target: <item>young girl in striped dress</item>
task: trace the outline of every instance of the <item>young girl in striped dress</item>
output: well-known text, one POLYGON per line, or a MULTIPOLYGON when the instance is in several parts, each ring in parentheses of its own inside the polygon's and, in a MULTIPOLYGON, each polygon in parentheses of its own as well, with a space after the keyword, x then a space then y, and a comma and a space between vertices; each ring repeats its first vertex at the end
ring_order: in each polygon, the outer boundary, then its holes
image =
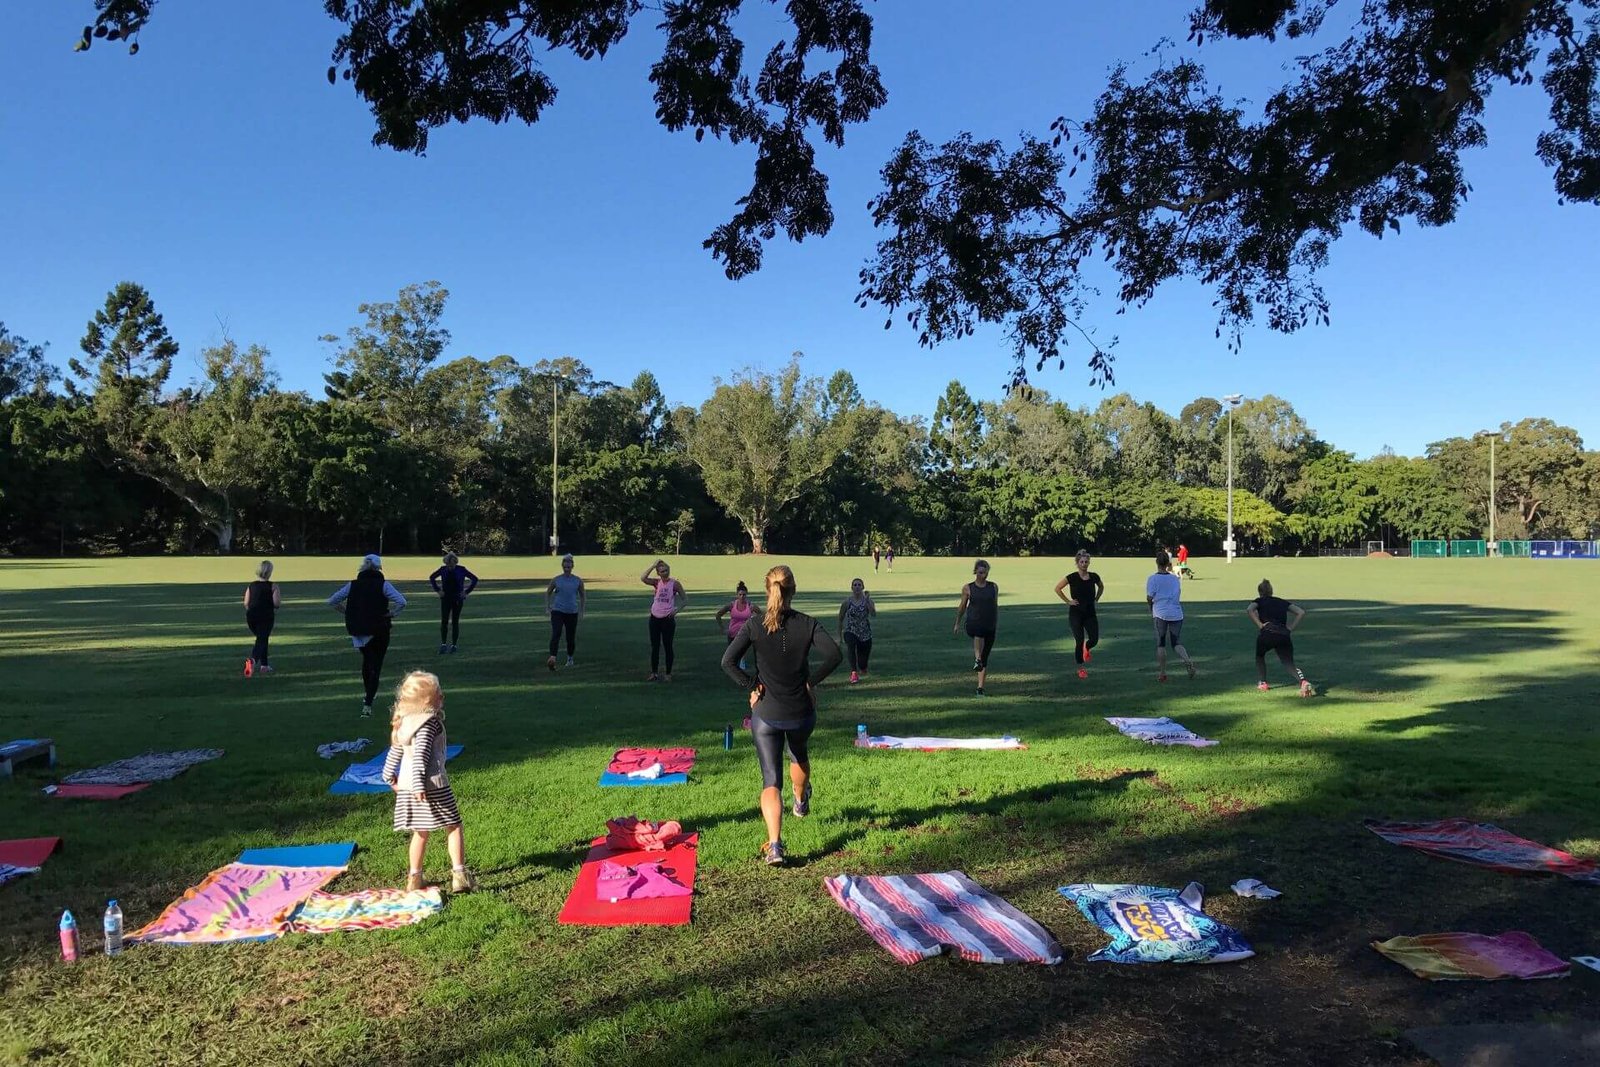
POLYGON ((415 670, 406 675, 396 690, 392 719, 391 745, 383 768, 383 778, 396 791, 394 830, 411 833, 407 890, 423 889, 423 861, 430 832, 443 829, 452 866, 451 892, 466 893, 476 888, 475 880, 465 865, 463 823, 445 769, 447 743, 444 722, 442 689, 436 674, 415 670))

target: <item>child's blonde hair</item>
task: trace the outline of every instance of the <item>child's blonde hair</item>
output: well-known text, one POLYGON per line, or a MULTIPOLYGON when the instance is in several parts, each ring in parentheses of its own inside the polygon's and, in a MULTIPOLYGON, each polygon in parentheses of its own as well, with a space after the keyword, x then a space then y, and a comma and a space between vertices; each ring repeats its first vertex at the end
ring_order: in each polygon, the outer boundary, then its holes
POLYGON ((261 561, 256 570, 256 575, 259 580, 270 580, 272 576, 274 569, 273 563, 268 560, 261 561))
POLYGON ((405 716, 417 714, 430 714, 443 719, 442 687, 436 674, 420 670, 414 670, 405 675, 395 690, 392 720, 396 727, 405 716))

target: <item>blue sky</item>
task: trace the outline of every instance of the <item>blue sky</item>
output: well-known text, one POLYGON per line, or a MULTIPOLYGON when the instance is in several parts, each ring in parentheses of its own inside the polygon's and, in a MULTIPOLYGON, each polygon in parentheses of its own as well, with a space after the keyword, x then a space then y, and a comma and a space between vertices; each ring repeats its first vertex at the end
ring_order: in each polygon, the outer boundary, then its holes
MULTIPOLYGON (((34 0, 0 13, 0 199, 6 219, 0 269, 0 321, 65 362, 106 293, 120 279, 147 285, 183 350, 174 378, 193 377, 199 350, 223 335, 269 347, 286 386, 317 392, 331 350, 316 339, 354 324, 360 302, 389 299, 403 284, 437 278, 450 289, 451 355, 578 356, 602 378, 624 383, 648 367, 674 402, 699 403, 717 377, 748 365, 775 367, 799 350, 812 374, 849 368, 866 395, 902 413, 927 415, 952 376, 980 396, 998 397, 1011 365, 1003 338, 992 332, 926 352, 907 328, 883 329, 884 311, 855 307, 856 275, 875 238, 864 208, 890 150, 913 127, 936 141, 963 130, 1004 139, 1089 110, 1112 62, 1138 64, 1162 35, 1183 40, 1187 5, 1167 0, 1076 6, 1033 0, 987 5, 941 0, 874 4, 877 57, 891 100, 868 126, 849 130, 845 149, 822 148, 839 222, 826 240, 771 245, 761 274, 730 283, 699 245, 747 187, 751 150, 668 133, 656 125, 645 74, 660 40, 645 24, 600 64, 550 57, 561 96, 537 126, 475 124, 436 131, 426 158, 371 146, 371 117, 352 91, 324 80, 336 28, 314 0, 278 0, 271 20, 240 0, 161 4, 136 57, 102 41, 86 56, 70 52, 91 0, 34 0)), ((1120 338, 1116 386, 1174 413, 1197 394, 1284 395, 1323 438, 1365 456, 1385 446, 1416 454, 1430 441, 1529 416, 1554 417, 1600 447, 1600 361, 1595 360, 1600 209, 1557 205, 1548 173, 1532 152, 1546 115, 1538 87, 1498 90, 1489 111, 1490 146, 1468 158, 1473 194, 1456 225, 1375 240, 1355 231, 1338 243, 1324 280, 1334 324, 1285 337, 1255 328, 1237 355, 1216 339, 1209 296, 1191 284, 1169 287, 1145 308, 1117 318, 1107 302, 1086 322, 1120 338)), ((1201 54, 1231 96, 1259 98, 1285 54, 1253 45, 1207 45, 1201 54)), ((1098 404, 1079 351, 1034 381, 1073 404, 1098 404)))

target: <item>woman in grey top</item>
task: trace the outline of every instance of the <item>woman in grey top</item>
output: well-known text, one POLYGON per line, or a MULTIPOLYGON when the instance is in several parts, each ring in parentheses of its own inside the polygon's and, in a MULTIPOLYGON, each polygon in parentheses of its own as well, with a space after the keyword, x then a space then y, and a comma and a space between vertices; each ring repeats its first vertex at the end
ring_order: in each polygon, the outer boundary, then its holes
POLYGON ((557 667, 557 653, 561 637, 564 631, 566 647, 566 666, 574 666, 575 641, 577 625, 586 608, 586 589, 584 581, 573 573, 574 557, 569 553, 562 558, 562 574, 552 579, 546 591, 546 611, 550 618, 551 630, 547 668, 554 673, 557 667))
POLYGON ((954 632, 961 632, 963 615, 966 619, 965 633, 973 640, 975 661, 972 669, 978 673, 977 696, 984 696, 988 660, 994 644, 997 629, 998 607, 998 587, 988 580, 990 568, 988 561, 980 559, 973 565, 974 580, 963 586, 957 612, 954 632))

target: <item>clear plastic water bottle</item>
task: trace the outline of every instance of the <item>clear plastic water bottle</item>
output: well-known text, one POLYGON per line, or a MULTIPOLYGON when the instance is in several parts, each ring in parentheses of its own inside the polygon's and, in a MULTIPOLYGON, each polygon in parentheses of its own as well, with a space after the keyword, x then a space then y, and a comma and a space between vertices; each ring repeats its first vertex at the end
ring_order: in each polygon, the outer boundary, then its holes
POLYGON ((60 921, 59 930, 62 958, 64 962, 71 963, 76 962, 78 958, 78 930, 76 922, 70 911, 65 910, 60 921))
POLYGON ((110 900, 104 915, 103 924, 106 955, 111 956, 120 955, 123 950, 123 915, 117 900, 110 900))
POLYGON ((868 741, 867 727, 864 723, 857 725, 855 743, 856 747, 867 747, 868 741))

